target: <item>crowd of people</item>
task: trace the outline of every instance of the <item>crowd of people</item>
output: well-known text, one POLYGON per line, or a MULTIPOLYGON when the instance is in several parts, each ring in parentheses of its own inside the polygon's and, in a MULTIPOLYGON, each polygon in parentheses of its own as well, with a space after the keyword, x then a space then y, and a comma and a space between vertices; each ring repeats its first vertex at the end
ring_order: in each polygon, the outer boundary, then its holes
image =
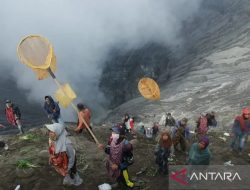
MULTIPOLYGON (((133 146, 129 140, 137 137, 140 133, 146 138, 158 139, 154 149, 155 163, 158 167, 158 173, 162 175, 169 175, 169 160, 176 155, 177 152, 186 155, 186 159, 185 164, 192 165, 209 165, 212 156, 209 147, 210 141, 208 135, 209 128, 217 127, 217 124, 215 112, 208 113, 201 113, 196 122, 195 130, 195 134, 190 134, 189 118, 183 118, 177 120, 168 112, 165 117, 164 125, 160 127, 159 123, 155 122, 152 127, 145 127, 143 124, 136 129, 135 119, 127 114, 125 114, 121 122, 113 125, 111 129, 110 137, 106 146, 99 144, 99 148, 104 151, 107 155, 106 167, 108 175, 113 183, 121 182, 131 189, 136 185, 130 178, 128 168, 134 163, 133 146), (192 143, 191 136, 195 135, 196 141, 192 143)), ((49 162, 60 175, 64 177, 63 184, 79 186, 83 181, 77 171, 76 164, 77 160, 76 151, 72 143, 68 137, 68 133, 61 115, 59 104, 50 96, 45 96, 43 107, 52 124, 45 125, 48 131, 49 143, 49 162)), ((245 142, 248 137, 250 126, 250 110, 245 107, 240 115, 235 118, 232 130, 232 136, 231 149, 238 151, 241 156, 244 149, 245 142)), ((77 103, 78 115, 78 120, 77 125, 74 130, 77 134, 87 131, 86 128, 92 129, 90 125, 91 115, 91 111, 85 104, 77 103)), ((6 100, 6 105, 5 112, 6 118, 9 124, 18 128, 22 135, 24 131, 21 120, 21 112, 19 108, 9 100, 6 100)), ((0 140, 0 148, 6 147, 6 143, 0 140)), ((0 127, 4 127, 2 124, 0 127)))

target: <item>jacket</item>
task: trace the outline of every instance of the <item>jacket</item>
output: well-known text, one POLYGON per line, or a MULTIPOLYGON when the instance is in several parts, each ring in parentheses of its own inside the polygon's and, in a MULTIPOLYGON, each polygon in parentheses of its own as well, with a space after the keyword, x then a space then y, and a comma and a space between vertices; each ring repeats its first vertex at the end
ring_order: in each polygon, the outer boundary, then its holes
POLYGON ((51 115, 51 119, 53 119, 57 120, 60 116, 60 108, 58 104, 58 103, 55 102, 51 96, 47 96, 49 99, 50 100, 50 104, 47 104, 45 101, 44 106, 44 110, 48 113, 46 114, 51 115))

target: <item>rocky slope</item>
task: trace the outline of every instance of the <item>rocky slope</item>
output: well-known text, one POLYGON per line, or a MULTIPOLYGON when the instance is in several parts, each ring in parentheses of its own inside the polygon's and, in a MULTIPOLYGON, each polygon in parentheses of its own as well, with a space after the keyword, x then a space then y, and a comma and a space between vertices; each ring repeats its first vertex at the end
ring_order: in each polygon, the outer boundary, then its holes
POLYGON ((114 119, 121 113, 129 112, 133 115, 143 118, 148 115, 154 115, 159 116, 157 119, 152 117, 149 119, 158 121, 161 113, 166 110, 172 112, 179 118, 185 115, 191 119, 200 113, 213 110, 218 113, 220 123, 220 127, 227 129, 236 114, 239 114, 242 108, 250 106, 249 87, 249 76, 250 64, 248 63, 250 58, 250 40, 249 36, 250 22, 249 18, 250 2, 242 0, 236 1, 225 0, 219 1, 212 0, 210 1, 204 1, 199 13, 191 23, 185 23, 186 42, 185 43, 186 51, 185 55, 178 58, 172 68, 170 73, 171 77, 167 83, 161 85, 161 98, 160 102, 151 102, 140 97, 122 105, 111 113, 109 118, 114 119))
MULTIPOLYGON (((138 96, 137 88, 137 84, 142 76, 146 76, 154 78, 156 81, 163 74, 167 74, 169 70, 170 63, 173 59, 171 50, 161 45, 149 43, 141 48, 133 50, 127 51, 126 50, 114 51, 110 56, 111 58, 107 62, 102 74, 99 85, 101 90, 102 90, 109 101, 110 105, 109 106, 113 108, 129 100, 138 96)), ((169 76, 166 76, 166 81, 169 76)))

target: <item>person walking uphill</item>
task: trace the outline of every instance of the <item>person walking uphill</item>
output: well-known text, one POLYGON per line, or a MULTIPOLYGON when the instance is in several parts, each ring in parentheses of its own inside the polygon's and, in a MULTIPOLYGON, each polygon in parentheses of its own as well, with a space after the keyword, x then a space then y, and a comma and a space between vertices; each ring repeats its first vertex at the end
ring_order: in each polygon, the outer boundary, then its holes
POLYGON ((172 136, 174 148, 174 150, 177 150, 178 152, 178 146, 180 143, 181 148, 183 152, 186 152, 187 148, 187 143, 189 140, 190 136, 189 127, 187 126, 188 120, 187 118, 184 118, 177 122, 177 126, 173 128, 172 132, 172 136))
POLYGON ((55 102, 51 96, 45 96, 44 109, 46 112, 48 116, 48 118, 52 120, 52 123, 59 123, 63 124, 63 122, 61 118, 60 108, 57 102, 55 102))
POLYGON ((211 155, 210 151, 208 147, 209 143, 209 141, 208 137, 204 136, 199 140, 199 142, 198 143, 194 143, 191 147, 189 153, 188 160, 188 164, 191 165, 209 165, 211 159, 211 155))
POLYGON ((10 101, 12 100, 6 100, 6 104, 5 113, 7 121, 8 121, 11 125, 16 127, 17 126, 20 132, 20 134, 23 134, 24 132, 22 127, 21 118, 21 113, 19 108, 10 101))
POLYGON ((67 133, 64 126, 63 125, 58 123, 53 123, 55 124, 45 125, 49 131, 49 153, 50 157, 49 158, 49 162, 55 169, 60 175, 64 176, 63 184, 68 185, 73 185, 78 186, 82 184, 82 180, 79 176, 77 172, 76 165, 76 154, 71 141, 67 138, 67 133))
POLYGON ((157 145, 156 145, 154 153, 156 157, 156 161, 155 159, 156 165, 157 163, 159 167, 158 172, 164 174, 168 174, 168 159, 170 155, 171 151, 172 141, 170 133, 168 130, 164 130, 160 135, 160 139, 157 145))
POLYGON ((172 113, 168 113, 166 114, 165 127, 174 127, 176 124, 176 122, 174 118, 171 114, 172 113))
POLYGON ((134 187, 134 182, 130 181, 128 171, 128 166, 132 164, 133 162, 133 148, 132 144, 130 144, 128 140, 125 139, 125 129, 121 126, 123 125, 117 125, 113 127, 112 128, 112 134, 110 138, 107 146, 105 149, 105 151, 109 156, 106 163, 106 166, 108 173, 109 176, 113 182, 124 181, 127 187, 132 188, 134 187))
POLYGON ((246 108, 242 110, 242 112, 241 116, 237 116, 235 119, 233 126, 232 133, 233 137, 231 145, 231 149, 234 150, 235 148, 239 151, 239 154, 242 154, 243 149, 245 144, 245 140, 248 134, 250 126, 250 110, 247 108, 246 108), (235 146, 237 144, 239 144, 239 147, 236 148, 235 146))

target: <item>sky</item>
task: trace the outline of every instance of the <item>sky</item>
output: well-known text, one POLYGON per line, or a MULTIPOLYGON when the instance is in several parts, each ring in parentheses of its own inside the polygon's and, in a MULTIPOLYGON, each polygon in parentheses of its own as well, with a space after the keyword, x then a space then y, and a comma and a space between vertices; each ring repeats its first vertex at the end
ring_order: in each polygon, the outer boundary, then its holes
MULTIPOLYGON (((19 88, 28 92, 27 98, 31 101, 42 102, 44 95, 51 94, 53 95, 57 88, 50 78, 42 81, 36 80, 35 74, 18 60, 16 49, 19 42, 23 37, 32 34, 37 34, 46 37, 53 45, 57 59, 58 70, 56 72, 57 78, 63 83, 68 82, 75 91, 78 96, 76 102, 84 102, 89 106, 99 111, 101 114, 106 112, 102 105, 106 100, 98 87, 101 74, 110 51, 114 48, 126 50, 131 50, 139 48, 146 44, 151 42, 169 46, 175 46, 181 44, 183 40, 179 34, 183 20, 190 19, 197 13, 202 0, 90 0, 1 0, 0 5, 0 23, 1 27, 0 32, 0 77, 12 77, 16 81, 19 88)), ((71 120, 72 116, 72 109, 62 110, 66 120, 71 120)))

